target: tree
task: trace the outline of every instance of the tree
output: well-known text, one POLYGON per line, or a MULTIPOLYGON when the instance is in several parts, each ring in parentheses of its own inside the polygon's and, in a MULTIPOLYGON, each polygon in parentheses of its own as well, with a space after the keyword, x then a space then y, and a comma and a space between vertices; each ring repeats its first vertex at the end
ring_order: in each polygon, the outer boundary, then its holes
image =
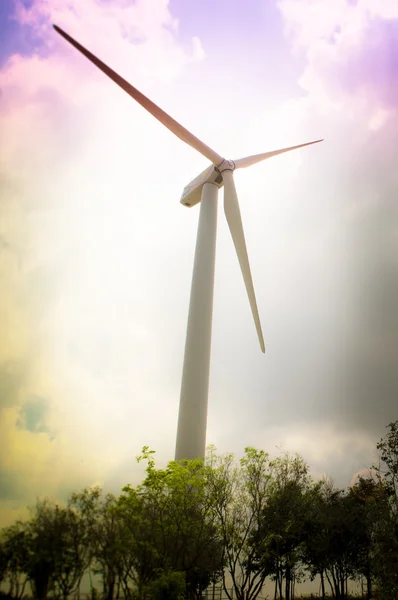
POLYGON ((378 467, 374 467, 383 477, 391 491, 391 495, 396 503, 398 503, 398 420, 388 425, 389 430, 385 437, 378 442, 376 447, 380 452, 380 456, 382 465, 378 467))
POLYGON ((374 467, 385 487, 388 498, 388 510, 384 508, 382 512, 383 518, 379 519, 376 539, 377 551, 375 555, 375 572, 378 590, 391 600, 398 598, 398 572, 397 568, 398 560, 398 421, 390 423, 387 427, 390 431, 377 444, 377 448, 380 452, 380 464, 374 467))
POLYGON ((397 568, 398 560, 398 532, 397 519, 390 509, 380 516, 378 524, 375 542, 375 549, 373 566, 375 575, 375 589, 377 589, 379 596, 382 600, 398 600, 398 572, 397 568))
POLYGON ((25 538, 28 555, 26 570, 34 597, 38 600, 45 600, 53 584, 53 579, 57 566, 57 554, 62 553, 60 547, 63 543, 59 528, 60 520, 60 509, 58 505, 54 505, 50 500, 46 499, 42 501, 37 501, 35 509, 32 513, 32 518, 25 525, 26 532, 25 538))
POLYGON ((102 489, 98 486, 88 488, 84 488, 81 492, 76 492, 72 493, 68 501, 68 506, 79 515, 82 524, 82 528, 84 533, 82 542, 85 552, 85 571, 87 570, 89 575, 92 589, 93 590, 91 573, 94 560, 95 536, 96 524, 99 517, 100 508, 102 501, 102 489))
POLYGON ((149 584, 156 578, 162 563, 158 550, 158 528, 156 524, 158 517, 158 513, 150 503, 134 488, 126 486, 118 500, 116 509, 123 525, 124 532, 128 536, 130 551, 124 558, 129 562, 125 564, 124 575, 122 579, 122 585, 125 598, 131 595, 130 582, 138 592, 138 599, 146 598, 149 584))
POLYGON ((354 577, 357 566, 357 559, 360 547, 359 531, 356 520, 356 512, 350 497, 341 490, 326 486, 324 491, 323 516, 323 525, 324 543, 326 547, 326 563, 325 574, 331 588, 333 596, 337 600, 342 600, 348 596, 348 579, 354 577))
POLYGON ((78 588, 86 566, 86 551, 83 525, 79 516, 70 506, 62 507, 46 499, 37 503, 35 509, 31 510, 32 515, 30 520, 24 523, 18 522, 15 529, 11 531, 6 544, 9 554, 9 564, 8 568, 11 574, 12 588, 15 595, 17 588, 17 581, 21 572, 25 573, 30 583, 34 597, 40 600, 46 598, 50 590, 65 599, 78 588))
POLYGON ((328 525, 326 517, 326 498, 332 486, 328 480, 324 479, 314 486, 311 492, 310 512, 308 524, 308 532, 303 549, 303 561, 309 571, 311 580, 314 580, 318 574, 321 580, 322 599, 325 600, 326 596, 325 583, 325 576, 328 563, 328 525))
MULTIPOLYGON (((207 475, 209 492, 213 509, 215 514, 222 539, 226 568, 232 579, 234 595, 237 600, 254 600, 261 591, 268 572, 265 564, 257 560, 257 548, 253 541, 253 534, 258 531, 261 519, 268 497, 271 476, 268 455, 263 451, 247 447, 238 467, 235 463, 233 455, 216 456, 214 448, 210 448, 207 464, 209 468, 207 475)), ((223 587, 228 598, 232 600, 232 596, 226 584, 225 572, 223 572, 223 587)))
POLYGON ((3 576, 8 576, 9 582, 9 595, 18 600, 23 597, 24 592, 28 578, 26 574, 28 561, 28 551, 26 537, 26 528, 23 523, 18 522, 13 525, 2 530, 2 543, 3 567, 3 576))
POLYGON ((118 502, 118 507, 124 523, 131 536, 132 558, 130 566, 130 576, 137 587, 140 597, 144 597, 149 583, 158 577, 159 568, 164 573, 175 572, 183 573, 185 578, 186 596, 190 598, 200 597, 205 588, 209 585, 211 577, 222 568, 222 550, 206 485, 207 470, 201 460, 170 462, 167 468, 162 470, 155 467, 154 452, 145 447, 138 460, 147 460, 146 478, 142 484, 135 489, 130 486, 124 488, 118 502))
POLYGON ((92 550, 92 567, 94 573, 100 575, 102 581, 103 593, 102 595, 104 600, 112 600, 115 594, 118 597, 125 573, 126 567, 126 558, 130 551, 128 540, 125 529, 117 511, 115 509, 117 505, 117 500, 115 496, 111 494, 107 494, 101 502, 96 506, 96 517, 91 524, 90 539, 92 550))
MULTIPOLYGON (((85 552, 82 556, 81 564, 89 573, 91 582, 91 573, 99 575, 102 583, 102 595, 105 600, 112 600, 113 596, 119 597, 121 587, 124 592, 124 596, 128 599, 130 591, 128 585, 129 566, 132 559, 132 553, 129 534, 118 510, 118 499, 110 493, 103 497, 101 487, 85 488, 82 492, 73 494, 70 499, 69 504, 78 515, 83 534, 82 538, 85 552)), ((96 593, 92 585, 92 594, 96 593)))
POLYGON ((54 571, 52 577, 52 583, 55 593, 60 596, 65 600, 71 595, 78 590, 82 578, 87 566, 88 550, 86 544, 86 533, 84 527, 84 522, 78 513, 69 506, 65 508, 56 507, 53 524, 57 538, 57 543, 54 549, 54 571))
POLYGON ((4 535, 4 533, 3 532, 0 538, 0 587, 6 577, 8 568, 8 558, 6 550, 4 535))
POLYGON ((286 452, 282 457, 276 459, 270 463, 272 475, 267 502, 263 509, 258 529, 253 536, 253 542, 257 547, 256 555, 258 561, 268 562, 268 572, 274 576, 275 582, 275 598, 279 590, 279 598, 283 597, 283 579, 285 583, 285 590, 284 597, 288 600, 294 595, 294 587, 296 579, 302 575, 301 565, 303 552, 303 547, 309 532, 312 496, 312 481, 308 473, 308 466, 298 454, 291 456, 286 452))
POLYGON ((161 571, 158 578, 153 581, 150 587, 150 589, 153 600, 183 600, 185 594, 186 586, 184 573, 171 571, 161 571))
POLYGON ((351 514, 352 522, 355 532, 356 558, 354 562, 355 571, 366 580, 366 587, 367 599, 370 600, 373 596, 373 584, 375 577, 375 566, 379 549, 377 547, 377 539, 383 526, 383 521, 389 513, 388 502, 388 491, 385 485, 381 479, 375 480, 371 478, 360 477, 357 483, 350 489, 347 500, 351 503, 351 514))

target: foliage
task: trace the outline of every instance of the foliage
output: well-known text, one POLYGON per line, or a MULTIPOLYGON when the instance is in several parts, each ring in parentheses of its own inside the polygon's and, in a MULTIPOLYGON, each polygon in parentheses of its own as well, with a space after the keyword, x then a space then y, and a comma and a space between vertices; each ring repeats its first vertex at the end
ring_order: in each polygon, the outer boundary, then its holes
POLYGON ((8 568, 8 558, 5 545, 5 541, 2 536, 0 539, 0 586, 4 580, 5 580, 8 568))
POLYGON ((3 563, 3 575, 8 575, 9 587, 9 594, 17 599, 22 598, 27 581, 28 554, 26 542, 26 532, 25 527, 22 523, 18 522, 7 528, 3 529, 2 533, 3 563))
POLYGON ((380 452, 382 467, 378 467, 378 470, 383 477, 390 489, 391 494, 396 502, 398 501, 398 421, 396 421, 391 423, 387 426, 389 430, 385 437, 380 440, 377 444, 377 448, 380 452))
POLYGON ((301 565, 304 545, 309 533, 312 497, 311 498, 312 482, 308 474, 308 467, 300 456, 296 455, 292 457, 285 453, 285 455, 271 462, 270 466, 272 475, 267 502, 263 509, 259 526, 254 535, 253 539, 256 549, 256 559, 264 565, 268 575, 272 575, 275 581, 275 587, 279 592, 279 596, 282 597, 283 579, 285 583, 285 598, 289 600, 294 592, 294 585, 297 578, 301 576, 301 565))
MULTIPOLYGON (((233 455, 216 456, 214 448, 210 449, 207 475, 209 492, 215 516, 222 540, 226 568, 232 580, 234 595, 237 600, 254 600, 263 586, 267 573, 262 564, 256 561, 256 547, 252 539, 253 533, 258 530, 261 516, 267 501, 269 484, 271 479, 268 455, 264 451, 246 447, 244 456, 240 461, 239 467, 235 465, 233 455)), ((224 570, 223 575, 223 586, 228 599, 233 600, 227 585, 224 570)))
POLYGON ((186 587, 184 573, 172 571, 162 571, 157 579, 152 582, 150 589, 153 600, 183 600, 186 587))
POLYGON ((130 570, 131 577, 139 591, 143 593, 160 568, 165 572, 183 572, 186 584, 186 593, 188 597, 200 597, 201 593, 209 584, 211 579, 222 567, 222 549, 206 484, 207 478, 207 471, 201 460, 177 462, 170 462, 166 470, 156 469, 153 453, 144 447, 143 453, 137 460, 147 460, 146 478, 142 484, 135 489, 130 486, 125 487, 117 505, 124 523, 131 536, 134 557, 130 570))
POLYGON ((119 496, 104 494, 100 488, 89 488, 71 495, 65 507, 46 500, 38 501, 29 520, 2 529, 0 539, 0 581, 8 583, 8 597, 21 600, 29 581, 35 599, 44 600, 49 596, 63 600, 79 591, 83 574, 90 574, 91 597, 109 600, 121 597, 137 600, 199 600, 208 586, 221 580, 225 593, 230 600, 256 600, 267 578, 274 581, 274 598, 295 599, 295 584, 307 577, 320 577, 323 599, 330 591, 336 600, 348 599, 348 581, 360 578, 365 582, 366 599, 398 600, 398 422, 389 424, 387 435, 376 445, 380 452, 380 464, 373 479, 362 478, 349 490, 336 489, 327 479, 314 484, 309 474, 309 467, 300 456, 284 454, 271 461, 265 451, 247 447, 240 462, 231 454, 220 456, 210 447, 206 460, 171 462, 163 469, 156 468, 154 452, 145 447, 137 460, 147 462, 145 479, 137 486, 126 485, 119 496), (103 586, 100 595, 93 585, 91 573, 98 575, 103 586))
POLYGON ((382 507, 378 524, 375 542, 376 548, 374 559, 374 565, 377 587, 380 595, 393 600, 398 599, 398 470, 398 420, 389 424, 387 435, 377 443, 377 448, 380 452, 381 464, 375 468, 383 485, 383 502, 378 498, 377 508, 382 507))
POLYGON ((51 589, 57 596, 65 599, 77 589, 86 568, 85 551, 81 518, 69 507, 61 507, 52 503, 48 500, 38 501, 30 521, 24 525, 20 524, 23 534, 21 551, 24 557, 24 570, 30 583, 34 596, 39 599, 45 599, 51 589))

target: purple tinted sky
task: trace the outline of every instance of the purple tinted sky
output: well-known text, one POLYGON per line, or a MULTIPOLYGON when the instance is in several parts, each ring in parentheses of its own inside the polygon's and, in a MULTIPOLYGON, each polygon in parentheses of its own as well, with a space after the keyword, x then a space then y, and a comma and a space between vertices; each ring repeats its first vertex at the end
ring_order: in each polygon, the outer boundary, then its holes
POLYGON ((280 102, 294 94, 301 93, 297 82, 298 74, 302 71, 304 63, 302 59, 292 56, 291 48, 283 33, 283 25, 281 15, 274 2, 258 2, 258 0, 231 0, 208 1, 197 3, 180 0, 171 0, 170 9, 179 19, 181 36, 187 40, 193 36, 199 35, 207 54, 211 59, 213 67, 214 86, 217 87, 217 75, 224 69, 230 71, 235 69, 240 81, 233 93, 245 97, 254 95, 272 104, 280 102), (270 82, 273 82, 273 91, 270 95, 270 82), (274 78, 279 73, 280 77, 274 78))
POLYGON ((12 19, 13 7, 14 3, 13 0, 3 0, 0 4, 0 64, 3 64, 4 60, 12 53, 20 50, 22 45, 18 35, 20 29, 16 21, 12 19))
MULTIPOLYGON (((221 0, 215 3, 209 1, 197 3, 180 0, 171 0, 169 6, 171 13, 179 22, 179 39, 188 46, 195 35, 199 37, 208 57, 211 57, 212 68, 200 61, 192 65, 191 73, 184 80, 184 90, 179 90, 189 98, 189 92, 199 79, 202 86, 213 90, 215 103, 225 104, 225 99, 229 94, 233 94, 232 104, 247 103, 249 97, 251 105, 269 111, 292 96, 300 95, 302 91, 298 83, 298 77, 304 66, 304 57, 292 56, 291 48, 283 33, 283 24, 281 15, 274 3, 249 0, 245 2, 221 0), (240 82, 232 89, 225 89, 223 72, 229 74, 235 72, 240 82)), ((2 0, 0 7, 0 66, 11 54, 18 53, 24 56, 40 51, 42 40, 38 39, 30 27, 22 26, 13 18, 15 7, 15 0, 2 0)), ((22 0, 25 6, 32 5, 31 0, 22 0)))
MULTIPOLYGON (((39 50, 42 45, 42 40, 36 36, 30 27, 23 26, 15 19, 15 0, 1 0, 0 5, 0 65, 1 67, 10 55, 17 53, 23 56, 28 56, 39 50)), ((22 0, 21 4, 27 7, 32 5, 33 0, 22 0)))
POLYGON ((388 108, 394 109, 398 103, 398 19, 387 22, 376 20, 370 24, 363 37, 363 43, 345 64, 341 65, 340 74, 340 79, 342 86, 353 94, 363 91, 370 97, 377 99, 388 108))

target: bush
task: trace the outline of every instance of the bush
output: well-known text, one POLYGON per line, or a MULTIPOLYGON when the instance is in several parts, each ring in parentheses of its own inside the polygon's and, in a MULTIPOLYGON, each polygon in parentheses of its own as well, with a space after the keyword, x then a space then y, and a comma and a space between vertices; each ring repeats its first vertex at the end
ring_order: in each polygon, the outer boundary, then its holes
POLYGON ((160 575, 150 586, 153 600, 183 600, 186 586, 185 581, 185 576, 183 572, 169 571, 163 571, 160 575))

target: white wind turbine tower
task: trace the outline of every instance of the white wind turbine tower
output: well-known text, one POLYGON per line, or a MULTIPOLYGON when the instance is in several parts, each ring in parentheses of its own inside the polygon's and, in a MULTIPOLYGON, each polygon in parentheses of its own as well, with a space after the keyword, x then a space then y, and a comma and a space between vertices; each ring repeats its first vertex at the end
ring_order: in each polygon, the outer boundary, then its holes
POLYGON ((238 257, 261 349, 265 353, 265 348, 243 230, 241 217, 233 175, 234 169, 248 167, 273 156, 322 141, 318 140, 286 148, 234 160, 227 160, 205 144, 167 114, 160 108, 61 29, 54 24, 54 29, 174 134, 209 160, 212 164, 185 187, 180 202, 189 207, 201 203, 193 272, 182 380, 175 456, 176 460, 204 457, 205 451, 212 322, 218 191, 224 184, 224 211, 238 257))

